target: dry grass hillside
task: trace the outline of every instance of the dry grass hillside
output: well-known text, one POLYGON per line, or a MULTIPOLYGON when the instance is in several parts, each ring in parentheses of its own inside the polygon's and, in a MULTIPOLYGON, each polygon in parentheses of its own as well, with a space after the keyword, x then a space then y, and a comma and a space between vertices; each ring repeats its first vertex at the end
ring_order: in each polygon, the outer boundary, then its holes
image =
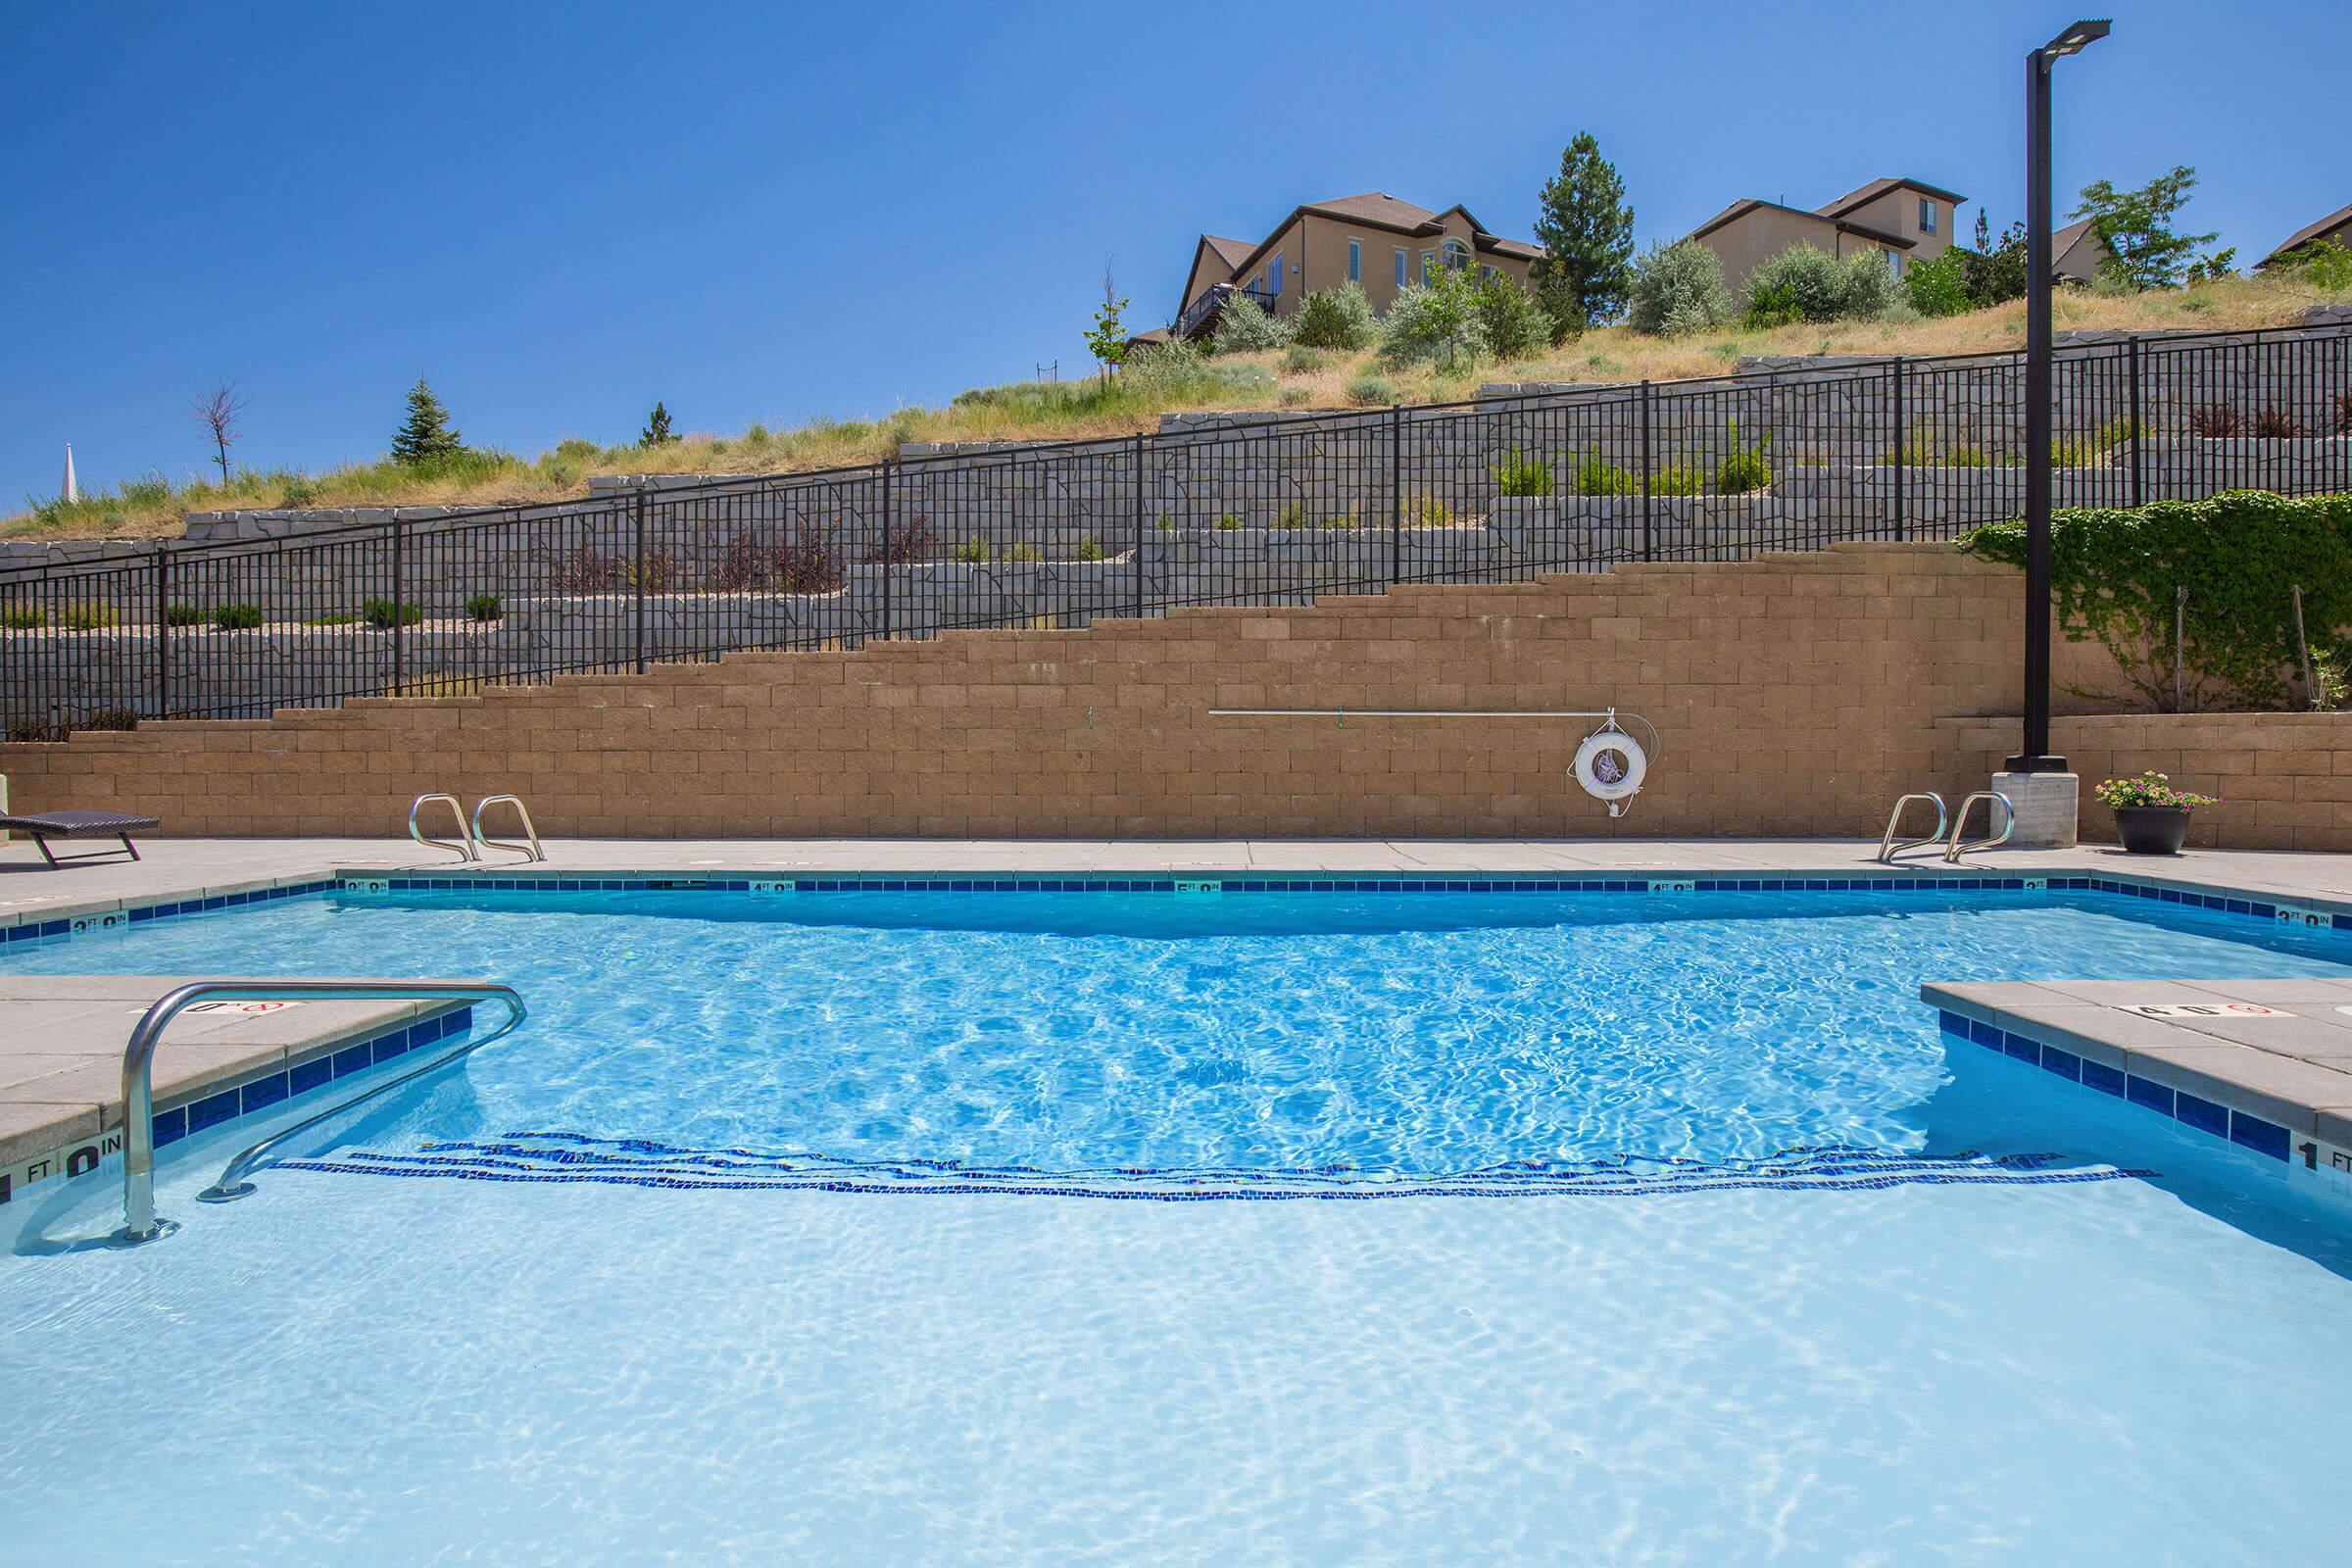
MULTIPOLYGON (((1375 402, 1459 399, 1488 381, 1680 379, 1724 374, 1744 356, 1808 354, 1933 355, 2015 349, 2023 340, 2024 306, 2019 302, 1966 315, 1903 323, 1854 321, 1659 338, 1608 327, 1528 360, 1481 364, 1462 374, 1382 369, 1371 352, 1221 356, 1200 363, 1165 361, 1151 373, 978 389, 937 409, 906 409, 875 420, 821 420, 782 431, 756 424, 734 435, 695 434, 654 448, 568 440, 535 459, 476 451, 422 468, 382 462, 320 471, 239 472, 228 484, 155 476, 65 504, 41 504, 0 521, 0 537, 166 537, 179 533, 185 512, 239 508, 507 504, 582 496, 590 473, 791 471, 873 462, 909 440, 1052 439, 1126 433, 1154 427, 1160 414, 1192 409, 1304 409, 1365 406, 1368 376, 1386 383, 1375 402)), ((2190 289, 2119 295, 2074 290, 2056 301, 2060 328, 2234 328, 2284 323, 2316 297, 2294 281, 2247 277, 2190 289)))

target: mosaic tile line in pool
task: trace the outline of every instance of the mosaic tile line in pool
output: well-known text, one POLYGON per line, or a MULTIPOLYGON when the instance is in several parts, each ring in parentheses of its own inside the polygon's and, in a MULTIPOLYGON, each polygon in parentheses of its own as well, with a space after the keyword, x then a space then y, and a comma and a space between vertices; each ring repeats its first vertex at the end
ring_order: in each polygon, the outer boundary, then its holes
MULTIPOLYGON (((571 877, 554 875, 458 876, 345 874, 222 895, 201 895, 73 916, 24 917, 0 928, 0 949, 18 942, 57 942, 109 927, 222 910, 330 892, 574 894, 607 892, 1026 894, 1168 894, 1225 893, 1308 896, 1344 894, 1481 894, 1495 895, 1863 892, 1901 894, 1963 892, 2091 891, 2274 920, 2282 906, 2277 901, 2233 890, 2206 893, 2095 875, 1969 875, 1893 871, 1844 876, 1555 876, 1539 874, 1266 877, 1249 876, 918 876, 872 874, 819 877, 735 873, 571 877)), ((2323 910, 2317 903, 2286 906, 2319 910, 2333 929, 2352 929, 2352 910, 2323 910)))
POLYGON ((2291 1134, 2287 1128, 2254 1115, 2000 1028, 1945 1009, 1938 1014, 1942 1032, 2143 1108, 2196 1130, 2283 1162, 2290 1159, 2291 1134))

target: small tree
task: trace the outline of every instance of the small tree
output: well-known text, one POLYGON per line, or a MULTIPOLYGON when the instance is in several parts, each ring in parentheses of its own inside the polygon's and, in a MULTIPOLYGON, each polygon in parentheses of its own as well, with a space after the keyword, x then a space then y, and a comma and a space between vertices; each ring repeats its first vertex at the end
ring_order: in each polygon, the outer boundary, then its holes
POLYGON ((422 377, 407 395, 407 415, 392 440, 391 455, 394 461, 405 466, 418 466, 456 456, 465 450, 460 432, 450 427, 448 411, 422 377))
POLYGON ((655 447, 674 443, 678 438, 674 432, 671 417, 662 401, 658 400, 639 438, 640 447, 655 447))
POLYGON ((1404 289, 1393 302, 1385 321, 1380 358, 1392 367, 1429 362, 1445 372, 1466 368, 1490 351, 1480 308, 1481 284, 1472 270, 1432 265, 1425 267, 1423 283, 1404 289))
POLYGON ((1476 297, 1479 325, 1490 347, 1499 359, 1512 360, 1530 355, 1550 338, 1555 323, 1534 296, 1515 280, 1496 271, 1479 285, 1476 297))
POLYGON ((2172 227, 2174 218, 2188 199, 2197 178, 2191 166, 2179 166, 2136 190, 2120 191, 2103 179, 2082 189, 2082 205, 2070 216, 2076 219, 2087 218, 2107 248, 2101 270, 2130 288, 2138 290, 2179 285, 2196 248, 2215 239, 2217 234, 2183 235, 2172 227))
POLYGON ((1263 310, 1247 294, 1237 288, 1226 295, 1218 307, 1212 342, 1215 353, 1228 354, 1271 349, 1286 346, 1292 339, 1292 323, 1263 310))
POLYGON ((1340 350, 1358 350, 1369 346, 1379 337, 1378 318, 1358 282, 1347 281, 1336 289, 1311 291, 1303 297, 1295 318, 1295 341, 1309 347, 1340 350))
POLYGON ((216 459, 224 487, 229 478, 228 450, 240 433, 240 419, 249 400, 237 393, 233 382, 220 382, 202 392, 191 402, 188 412, 206 432, 216 448, 216 459))
POLYGON ((1127 357, 1128 335, 1121 321, 1121 314, 1131 300, 1116 295, 1114 275, 1110 262, 1106 260, 1102 278, 1102 301, 1098 307, 1093 327, 1084 334, 1084 340, 1094 358, 1106 373, 1119 368, 1127 357))
POLYGON ((1937 318, 1963 314, 1973 308, 1967 285, 1969 251, 1954 245, 1928 262, 1916 263, 1906 270, 1903 280, 1904 294, 1909 304, 1923 317, 1937 318))
POLYGON ((1537 298, 1550 321, 1555 343, 1614 317, 1625 307, 1632 278, 1634 211, 1624 202, 1625 184, 1614 167, 1600 156, 1596 139, 1580 131, 1562 153, 1560 172, 1543 186, 1534 233, 1546 252, 1530 269, 1537 298))

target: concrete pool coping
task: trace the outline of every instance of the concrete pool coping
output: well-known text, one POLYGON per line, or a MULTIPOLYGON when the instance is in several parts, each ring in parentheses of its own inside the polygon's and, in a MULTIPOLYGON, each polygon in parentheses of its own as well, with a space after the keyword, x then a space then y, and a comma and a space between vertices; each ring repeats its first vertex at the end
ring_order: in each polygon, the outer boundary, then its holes
MULTIPOLYGON (((696 877, 716 873, 1116 875, 1126 873, 1256 877, 1316 875, 1734 877, 2094 876, 2203 897, 2226 893, 2352 919, 2352 856, 2292 852, 2202 851, 2157 860, 2105 848, 1984 853, 1950 868, 1933 854, 1879 866, 1874 843, 1854 840, 1358 841, 550 840, 547 862, 525 866, 506 858, 472 865, 405 841, 323 839, 223 840, 156 839, 141 861, 87 862, 55 870, 0 851, 0 952, 11 934, 70 935, 79 922, 107 926, 171 906, 242 906, 318 889, 345 875, 696 877)), ((102 1138, 120 1122, 119 1060, 136 1012, 178 982, 170 977, 0 977, 0 1174, 75 1139, 102 1138), (101 1005, 75 1010, 74 1003, 94 995, 101 1005)), ((415 1004, 311 1004, 284 1013, 177 1025, 156 1059, 158 1112, 332 1054, 339 1045, 418 1012, 415 1004)), ((2339 1107, 2296 1101, 2313 1115, 2339 1107)))

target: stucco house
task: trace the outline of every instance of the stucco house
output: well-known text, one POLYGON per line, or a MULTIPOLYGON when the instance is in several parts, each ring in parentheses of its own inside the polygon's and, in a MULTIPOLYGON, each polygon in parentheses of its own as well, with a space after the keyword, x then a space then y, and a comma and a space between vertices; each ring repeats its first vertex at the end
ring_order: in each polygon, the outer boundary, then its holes
POLYGON ((2052 234, 2052 282, 2087 284, 2095 280, 2107 253, 2105 242, 2094 229, 2091 220, 2083 219, 2056 230, 2052 234))
POLYGON ((1840 260, 1864 249, 1884 253, 1898 275, 1906 266, 1937 257, 1956 241, 1957 210, 1967 197, 1915 179, 1881 177, 1810 212, 1755 198, 1738 200, 1688 235, 1716 253, 1721 261, 1728 285, 1737 291, 1757 264, 1805 243, 1840 260))
POLYGON ((2280 264, 2290 254, 2305 245, 2320 241, 2329 241, 2352 248, 2352 205, 2347 205, 2298 230, 2255 265, 2257 270, 2280 264))
POLYGON ((1259 243, 1202 234, 1196 245, 1173 329, 1177 336, 1198 336, 1212 328, 1217 309, 1232 292, 1245 293, 1274 315, 1291 315, 1308 292, 1358 282, 1376 310, 1385 309, 1404 287, 1421 279, 1425 268, 1474 266, 1527 282, 1530 264, 1544 253, 1532 243, 1495 236, 1460 204, 1437 213, 1378 191, 1298 206, 1259 243))

